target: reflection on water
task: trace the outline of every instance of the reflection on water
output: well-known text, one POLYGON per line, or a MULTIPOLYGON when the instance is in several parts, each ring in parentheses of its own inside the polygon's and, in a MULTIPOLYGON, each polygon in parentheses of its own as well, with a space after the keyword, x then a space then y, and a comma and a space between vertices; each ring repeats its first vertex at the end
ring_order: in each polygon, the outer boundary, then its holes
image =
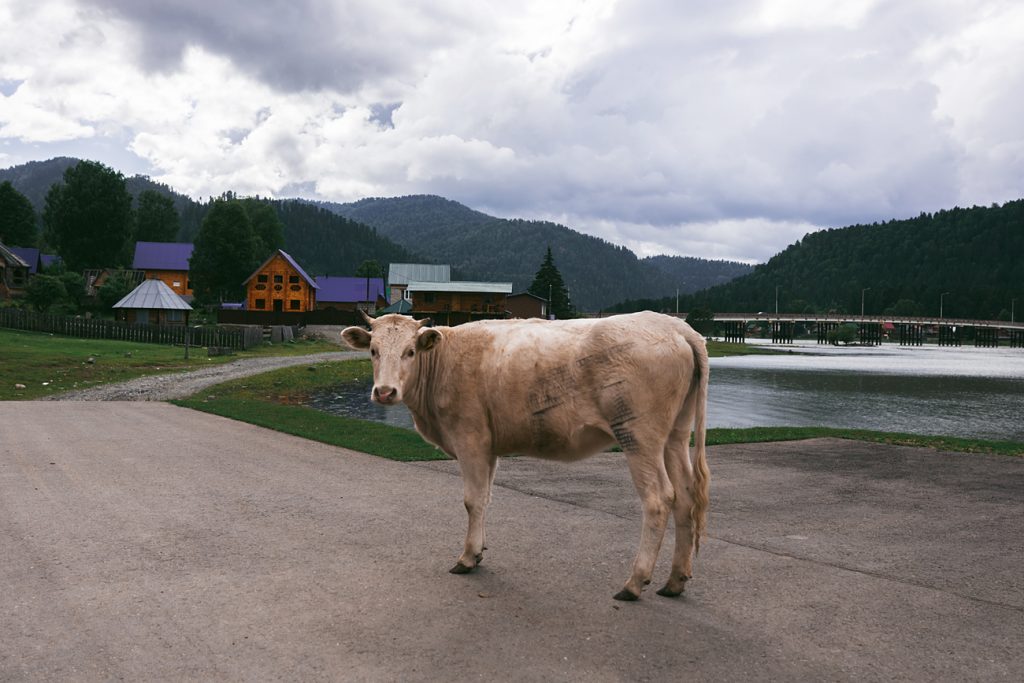
MULTIPOLYGON (((1024 441, 1024 350, 885 346, 869 348, 820 347, 814 344, 799 343, 789 347, 794 353, 779 355, 755 355, 713 359, 709 395, 709 425, 713 427, 788 426, 822 426, 1024 441)), ((325 411, 412 429, 412 418, 404 407, 383 408, 369 401, 370 383, 350 383, 313 397, 311 405, 325 411)))

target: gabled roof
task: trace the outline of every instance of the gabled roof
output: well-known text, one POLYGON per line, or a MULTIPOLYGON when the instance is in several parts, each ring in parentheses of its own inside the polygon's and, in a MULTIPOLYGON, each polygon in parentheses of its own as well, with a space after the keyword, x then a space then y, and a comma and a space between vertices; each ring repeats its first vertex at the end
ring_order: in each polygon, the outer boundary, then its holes
POLYGON ((21 267, 28 268, 31 266, 28 263, 10 248, 0 243, 0 260, 6 267, 21 267))
POLYGON ((114 305, 114 309, 152 309, 175 310, 192 310, 191 306, 160 280, 155 280, 144 281, 131 292, 114 305))
POLYGON ((450 265, 412 264, 392 263, 389 268, 388 279, 389 285, 403 285, 412 282, 447 282, 451 280, 450 265))
POLYGON ((42 266, 44 269, 49 268, 56 264, 60 263, 62 260, 59 255, 47 254, 41 254, 40 258, 41 260, 42 266))
POLYGON ((380 315, 394 313, 407 314, 411 312, 412 308, 412 304, 407 300, 401 299, 396 302, 378 311, 380 315))
POLYGON ((42 264, 40 258, 40 250, 36 248, 24 247, 9 247, 10 251, 19 256, 29 267, 29 273, 33 275, 37 273, 42 264))
POLYGON ((384 286, 382 278, 349 277, 325 276, 316 277, 316 283, 318 287, 317 301, 322 303, 375 301, 379 297, 384 297, 384 286))
POLYGON ((189 271, 189 260, 193 252, 194 245, 190 243, 158 242, 138 241, 136 245, 132 268, 137 269, 189 271))
POLYGON ((513 283, 456 281, 452 282, 416 282, 408 282, 408 292, 446 292, 469 293, 501 293, 508 294, 512 292, 513 283))
POLYGON ((527 291, 519 292, 520 293, 511 294, 507 297, 510 299, 514 298, 529 297, 534 299, 538 301, 544 302, 548 301, 545 298, 535 295, 527 291))
POLYGON ((245 285, 251 280, 271 262, 277 255, 281 255, 298 273, 311 287, 318 290, 318 285, 301 267, 291 256, 282 249, 278 249, 267 258, 242 284, 245 285))

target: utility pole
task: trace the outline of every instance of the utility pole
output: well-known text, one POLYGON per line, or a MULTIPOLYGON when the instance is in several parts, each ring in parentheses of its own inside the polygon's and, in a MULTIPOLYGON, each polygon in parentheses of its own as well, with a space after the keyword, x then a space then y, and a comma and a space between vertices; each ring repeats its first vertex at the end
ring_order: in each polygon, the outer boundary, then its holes
POLYGON ((679 289, 677 286, 676 293, 675 311, 677 315, 678 317, 679 311, 679 289))
POLYGON ((864 306, 865 298, 865 292, 872 288, 868 287, 862 289, 861 306, 861 316, 863 319, 865 312, 865 304, 864 306))
POLYGON ((949 294, 949 292, 945 292, 940 295, 940 319, 944 318, 943 313, 944 309, 943 307, 944 301, 943 301, 945 296, 949 294))
POLYGON ((775 288, 775 313, 777 317, 779 312, 778 301, 778 294, 780 287, 781 286, 776 285, 775 288))
POLYGON ((1015 322, 1015 304, 1017 300, 1017 298, 1013 298, 1011 302, 1011 323, 1015 322))

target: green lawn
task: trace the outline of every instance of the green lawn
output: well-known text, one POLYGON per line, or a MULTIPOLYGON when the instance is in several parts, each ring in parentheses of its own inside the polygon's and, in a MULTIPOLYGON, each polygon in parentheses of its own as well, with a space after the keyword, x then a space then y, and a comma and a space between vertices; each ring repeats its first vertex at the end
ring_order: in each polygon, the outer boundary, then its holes
POLYGON ((184 361, 184 347, 107 340, 85 339, 18 330, 0 329, 0 400, 26 400, 107 383, 123 381, 144 375, 188 370, 246 357, 273 355, 293 355, 342 350, 337 346, 321 341, 302 340, 283 344, 265 344, 233 356, 207 357, 205 348, 190 349, 190 360, 184 361), (24 384, 26 389, 16 389, 17 384, 24 384))
MULTIPOLYGON (((350 382, 365 384, 373 374, 368 360, 327 363, 284 369, 218 385, 188 399, 173 402, 179 405, 247 422, 326 443, 402 461, 442 459, 447 457, 411 431, 377 423, 335 416, 302 405, 312 393, 350 382)), ((794 440, 829 437, 932 448, 948 451, 1024 456, 1024 444, 1014 443, 818 427, 763 427, 744 429, 710 429, 706 440, 709 445, 794 440)))

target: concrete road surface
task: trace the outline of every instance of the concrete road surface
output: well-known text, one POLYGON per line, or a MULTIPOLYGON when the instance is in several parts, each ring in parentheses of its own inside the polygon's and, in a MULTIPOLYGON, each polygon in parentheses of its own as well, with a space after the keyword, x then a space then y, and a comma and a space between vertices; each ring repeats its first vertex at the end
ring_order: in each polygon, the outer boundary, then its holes
MULTIPOLYGON (((0 403, 0 680, 228 680, 459 681, 1024 680, 1024 461, 830 440, 711 448, 712 506, 709 530, 686 598, 671 601, 647 591, 637 604, 611 600, 626 578, 639 533, 639 511, 621 455, 609 454, 570 466, 520 459, 502 461, 489 521, 488 550, 480 572, 462 577, 446 573, 461 548, 465 518, 455 463, 399 464, 160 403, 0 403)), ((663 582, 670 558, 664 548, 653 585, 663 582)))

